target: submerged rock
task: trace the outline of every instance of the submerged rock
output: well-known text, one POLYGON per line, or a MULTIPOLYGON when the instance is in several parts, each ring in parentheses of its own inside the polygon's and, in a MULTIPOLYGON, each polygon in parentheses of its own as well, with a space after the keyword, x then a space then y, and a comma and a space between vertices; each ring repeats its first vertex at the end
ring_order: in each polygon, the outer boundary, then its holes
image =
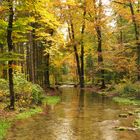
POLYGON ((126 130, 130 131, 134 131, 138 130, 138 128, 128 127, 116 127, 116 130, 122 131, 126 130))
POLYGON ((127 118, 128 116, 128 114, 119 114, 119 117, 123 118, 127 118))

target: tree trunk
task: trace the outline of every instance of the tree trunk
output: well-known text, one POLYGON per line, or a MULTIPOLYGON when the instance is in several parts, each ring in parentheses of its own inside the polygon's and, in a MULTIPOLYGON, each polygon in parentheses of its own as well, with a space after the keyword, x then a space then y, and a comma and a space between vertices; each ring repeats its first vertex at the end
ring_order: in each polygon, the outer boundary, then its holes
POLYGON ((32 28, 33 26, 32 35, 32 46, 31 44, 32 48, 32 53, 31 51, 32 55, 32 59, 31 57, 32 65, 32 82, 35 83, 35 61, 36 63, 35 54, 36 45, 35 38, 35 23, 33 23, 32 28))
POLYGON ((102 2, 103 1, 99 0, 99 4, 98 9, 96 6, 96 2, 97 1, 93 0, 95 13, 95 25, 96 23, 95 29, 97 34, 98 44, 97 53, 98 51, 98 64, 100 71, 99 71, 101 75, 101 88, 105 88, 105 84, 104 73, 105 73, 104 69, 104 65, 102 51, 102 35, 101 24, 101 20, 102 6, 102 2), (98 10, 99 8, 99 12, 97 14, 97 8, 98 10))
POLYGON ((96 27, 97 36, 98 40, 98 51, 97 49, 98 53, 98 63, 99 67, 101 70, 100 69, 101 77, 101 88, 105 88, 105 82, 104 77, 104 73, 103 64, 104 66, 103 62, 102 49, 102 39, 101 28, 100 27, 96 27))
POLYGON ((70 38, 73 43, 73 47, 76 61, 78 75, 79 79, 79 82, 81 89, 83 86, 82 80, 81 76, 82 78, 81 74, 81 70, 79 57, 77 47, 75 40, 74 27, 73 26, 72 19, 70 19, 70 22, 71 34, 69 29, 69 34, 70 38))
POLYGON ((45 80, 45 87, 50 88, 50 82, 49 75, 50 77, 49 70, 49 66, 50 68, 49 64, 50 54, 48 53, 45 57, 45 66, 46 66, 44 74, 45 80))
POLYGON ((136 41, 137 49, 137 67, 138 73, 137 78, 139 82, 140 80, 140 47, 139 36, 139 32, 137 23, 136 19, 135 15, 136 17, 133 6, 131 1, 129 1, 130 10, 131 12, 132 20, 134 27, 136 41))
POLYGON ((86 10, 86 6, 85 4, 83 15, 83 21, 81 33, 81 58, 80 56, 81 60, 81 85, 80 83, 81 87, 82 89, 85 85, 84 71, 84 43, 83 38, 85 30, 85 22, 86 10))
MULTIPOLYGON (((7 39, 8 49, 9 53, 12 53, 13 49, 12 33, 13 23, 14 12, 13 9, 13 0, 8 0, 9 12, 8 26, 7 31, 7 39)), ((15 105, 15 96, 14 91, 13 76, 13 69, 12 67, 13 61, 12 60, 8 61, 9 70, 8 68, 9 76, 9 83, 10 99, 10 104, 9 108, 12 109, 14 109, 15 105)))

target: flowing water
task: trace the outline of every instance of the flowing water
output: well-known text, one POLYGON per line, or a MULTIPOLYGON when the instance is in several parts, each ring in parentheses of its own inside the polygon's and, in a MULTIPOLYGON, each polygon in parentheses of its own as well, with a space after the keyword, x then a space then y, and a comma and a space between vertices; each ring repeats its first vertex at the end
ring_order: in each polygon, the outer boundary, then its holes
POLYGON ((133 117, 134 116, 130 116, 126 118, 120 118, 119 115, 121 113, 126 113, 130 110, 134 110, 134 107, 128 106, 121 106, 115 103, 110 99, 88 91, 79 91, 78 89, 70 88, 62 88, 61 102, 55 106, 49 107, 49 111, 46 107, 46 113, 38 115, 26 120, 18 121, 13 125, 7 136, 6 140, 140 140, 140 131, 127 130, 123 131, 118 131, 115 127, 121 126, 132 127, 133 117))

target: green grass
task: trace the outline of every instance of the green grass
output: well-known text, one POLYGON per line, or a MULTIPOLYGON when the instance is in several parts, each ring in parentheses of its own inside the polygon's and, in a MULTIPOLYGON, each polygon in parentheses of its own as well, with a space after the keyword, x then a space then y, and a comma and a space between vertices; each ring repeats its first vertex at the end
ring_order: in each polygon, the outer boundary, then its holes
POLYGON ((0 140, 2 140, 5 136, 9 127, 11 126, 11 123, 9 121, 5 120, 0 120, 0 140))
POLYGON ((27 119, 28 118, 32 116, 41 112, 42 112, 42 108, 41 107, 37 107, 34 109, 30 109, 24 112, 17 114, 16 117, 9 120, 10 119, 0 119, 0 140, 2 140, 6 135, 8 128, 10 128, 12 124, 12 122, 13 122, 17 120, 27 119))
POLYGON ((28 111, 20 113, 16 116, 16 119, 20 120, 21 119, 26 119, 34 115, 42 112, 42 108, 38 107, 34 109, 29 109, 28 111))
MULTIPOLYGON (((10 128, 12 123, 11 122, 18 120, 26 119, 32 117, 34 115, 42 112, 42 108, 40 107, 35 107, 34 109, 30 109, 21 113, 17 114, 16 117, 11 119, 11 121, 7 120, 9 119, 6 120, 2 119, 4 120, 0 120, 0 140, 2 140, 6 135, 8 128, 10 128)), ((50 105, 54 105, 58 103, 59 101, 60 103, 60 97, 56 96, 50 96, 46 97, 44 101, 46 105, 47 104, 50 105)))
POLYGON ((114 97, 113 100, 118 103, 120 104, 131 105, 140 105, 140 100, 138 100, 126 97, 114 97))
POLYGON ((55 105, 61 101, 59 100, 61 100, 59 96, 47 96, 44 101, 44 103, 46 103, 48 105, 55 105))

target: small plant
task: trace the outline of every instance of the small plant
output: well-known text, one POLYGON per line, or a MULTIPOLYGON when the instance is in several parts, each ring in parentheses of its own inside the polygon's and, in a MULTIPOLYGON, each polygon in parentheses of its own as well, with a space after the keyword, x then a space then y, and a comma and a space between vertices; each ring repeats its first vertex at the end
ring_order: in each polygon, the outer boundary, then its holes
POLYGON ((61 100, 59 96, 47 96, 43 101, 44 104, 53 105, 54 105, 60 102, 60 100, 61 100))
POLYGON ((0 140, 2 140, 5 136, 7 132, 7 130, 10 126, 10 122, 6 120, 0 120, 0 140))
POLYGON ((34 108, 36 109, 30 109, 27 111, 21 113, 16 116, 16 119, 21 120, 22 119, 26 119, 34 115, 42 112, 42 108, 38 107, 34 108))
POLYGON ((9 89, 8 82, 4 79, 0 79, 0 101, 2 101, 6 99, 6 97, 9 93, 9 89))

